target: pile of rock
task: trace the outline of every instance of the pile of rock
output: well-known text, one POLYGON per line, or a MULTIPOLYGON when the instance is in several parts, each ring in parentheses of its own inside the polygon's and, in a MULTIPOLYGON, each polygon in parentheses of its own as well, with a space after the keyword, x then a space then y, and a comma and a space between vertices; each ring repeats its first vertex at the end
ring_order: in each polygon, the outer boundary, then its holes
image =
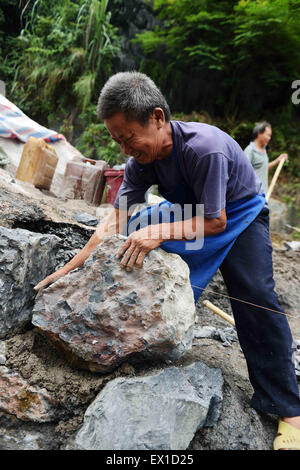
MULTIPOLYGON (((9 366, 14 360, 7 360, 6 344, 13 340, 12 336, 34 326, 34 330, 62 352, 62 357, 74 368, 105 376, 123 363, 146 364, 149 360, 163 368, 133 378, 123 377, 113 379, 88 403, 82 426, 59 448, 80 449, 186 449, 200 427, 214 425, 218 419, 222 397, 223 380, 221 371, 197 361, 185 367, 170 367, 170 361, 181 358, 192 346, 195 321, 195 308, 187 264, 177 255, 158 249, 148 255, 142 270, 137 268, 130 272, 121 269, 116 254, 125 239, 117 235, 104 240, 82 266, 35 295, 33 288, 39 280, 55 269, 55 253, 59 251, 59 237, 39 234, 20 229, 0 228, 1 236, 0 257, 1 285, 0 399, 0 429, 2 416, 13 416, 22 423, 58 423, 70 410, 70 405, 64 406, 48 388, 28 382, 22 374, 9 366)), ((0 448, 43 448, 41 433, 22 432, 19 425, 18 439, 4 431, 0 448)), ((45 440, 49 449, 49 435, 45 440)))

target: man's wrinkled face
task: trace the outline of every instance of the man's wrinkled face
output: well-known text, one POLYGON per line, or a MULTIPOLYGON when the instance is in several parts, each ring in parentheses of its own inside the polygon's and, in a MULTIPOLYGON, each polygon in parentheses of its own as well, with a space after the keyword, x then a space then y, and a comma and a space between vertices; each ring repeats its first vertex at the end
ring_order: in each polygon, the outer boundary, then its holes
POLYGON ((156 158, 160 159, 162 148, 162 121, 154 111, 149 120, 145 125, 141 125, 137 120, 127 120, 124 114, 119 111, 110 118, 105 120, 105 125, 111 136, 121 147, 124 153, 135 158, 140 164, 147 164, 153 162, 156 158))

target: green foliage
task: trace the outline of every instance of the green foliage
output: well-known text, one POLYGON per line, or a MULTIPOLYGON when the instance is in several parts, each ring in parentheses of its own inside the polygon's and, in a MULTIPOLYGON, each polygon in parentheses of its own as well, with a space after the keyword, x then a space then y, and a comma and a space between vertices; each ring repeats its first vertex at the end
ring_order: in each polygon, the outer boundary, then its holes
POLYGON ((161 28, 158 24, 153 31, 147 31, 142 34, 137 34, 137 41, 141 43, 146 53, 154 52, 158 46, 164 46, 170 60, 174 63, 183 67, 187 66, 196 69, 203 69, 204 66, 210 69, 223 70, 226 66, 226 55, 225 50, 228 43, 228 38, 226 38, 226 27, 224 32, 224 26, 228 21, 228 15, 227 8, 221 9, 219 3, 210 1, 200 0, 195 0, 191 2, 188 0, 154 0, 154 8, 159 12, 158 16, 163 22, 161 28))
POLYGON ((298 0, 240 0, 235 8, 234 23, 233 49, 235 54, 234 61, 235 73, 244 78, 236 81, 232 84, 240 90, 244 88, 248 89, 253 97, 257 96, 257 90, 265 94, 267 106, 274 98, 278 98, 281 105, 283 104, 282 98, 287 102, 290 98, 290 90, 291 82, 300 75, 300 4, 298 0))
POLYGON ((73 88, 83 111, 91 101, 96 83, 101 84, 110 75, 112 68, 111 59, 116 55, 119 50, 115 33, 115 29, 110 25, 110 13, 107 14, 108 0, 88 0, 84 2, 79 11, 77 21, 77 30, 85 31, 84 59, 85 70, 84 74, 75 82, 73 88))
POLYGON ((86 109, 84 113, 79 116, 82 122, 82 128, 84 125, 84 130, 75 141, 76 148, 87 158, 98 160, 105 160, 111 166, 125 162, 127 160, 120 147, 116 142, 112 140, 103 122, 97 122, 96 110, 94 106, 91 106, 86 109))
POLYGON ((97 98, 98 90, 110 74, 113 59, 120 49, 116 30, 110 23, 110 14, 107 10, 108 0, 94 0, 90 1, 76 0, 70 1, 58 0, 51 10, 46 0, 36 0, 26 25, 15 42, 16 75, 11 91, 17 104, 26 111, 29 102, 31 116, 41 119, 38 108, 42 108, 43 113, 60 109, 65 110, 71 107, 82 111, 97 98))
MULTIPOLYGON (((283 0, 258 0, 254 1, 246 0, 241 0, 235 8, 235 19, 234 23, 235 29, 234 44, 237 55, 235 62, 243 65, 244 71, 250 64, 252 66, 259 63, 264 65, 263 70, 265 82, 272 85, 279 80, 293 79, 289 72, 299 71, 300 47, 300 5, 299 1, 283 0), (253 54, 254 50, 256 62, 253 61, 253 54), (289 73, 288 78, 283 73, 289 73), (271 64, 271 68, 265 66, 271 64)), ((256 66, 255 72, 259 72, 256 66)))
MULTIPOLYGON (((155 59, 160 63, 161 86, 171 98, 171 103, 182 108, 185 100, 179 100, 181 90, 187 82, 192 83, 191 77, 198 78, 199 88, 194 90, 194 102, 207 109, 207 99, 212 109, 218 114, 227 116, 241 114, 254 116, 263 111, 265 107, 276 111, 290 100, 292 81, 300 77, 300 0, 242 0, 238 1, 188 0, 154 0, 154 7, 161 22, 153 30, 138 34, 135 40, 143 47, 145 59, 142 65, 143 70, 149 70, 155 59), (177 84, 174 83, 174 70, 177 74, 177 84), (178 88, 178 72, 181 85, 178 88), (175 88, 177 93, 171 94, 175 88)), ((186 92, 187 107, 193 107, 192 100, 186 92)))

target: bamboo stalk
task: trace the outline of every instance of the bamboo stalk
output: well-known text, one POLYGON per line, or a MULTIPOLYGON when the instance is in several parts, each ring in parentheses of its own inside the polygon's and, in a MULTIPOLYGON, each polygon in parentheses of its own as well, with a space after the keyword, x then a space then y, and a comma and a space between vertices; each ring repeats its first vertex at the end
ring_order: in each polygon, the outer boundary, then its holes
POLYGON ((219 308, 217 307, 209 301, 208 300, 204 300, 206 301, 203 301, 203 304, 211 310, 211 311, 219 316, 228 322, 233 326, 235 327, 235 322, 233 318, 229 315, 219 308))

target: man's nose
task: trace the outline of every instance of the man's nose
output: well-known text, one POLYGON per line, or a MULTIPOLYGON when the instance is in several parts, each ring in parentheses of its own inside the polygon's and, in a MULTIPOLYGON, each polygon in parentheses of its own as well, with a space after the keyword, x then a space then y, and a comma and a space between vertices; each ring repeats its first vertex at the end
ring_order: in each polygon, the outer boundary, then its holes
POLYGON ((122 143, 120 144, 122 149, 126 155, 130 155, 131 153, 131 151, 130 146, 125 143, 122 143))

